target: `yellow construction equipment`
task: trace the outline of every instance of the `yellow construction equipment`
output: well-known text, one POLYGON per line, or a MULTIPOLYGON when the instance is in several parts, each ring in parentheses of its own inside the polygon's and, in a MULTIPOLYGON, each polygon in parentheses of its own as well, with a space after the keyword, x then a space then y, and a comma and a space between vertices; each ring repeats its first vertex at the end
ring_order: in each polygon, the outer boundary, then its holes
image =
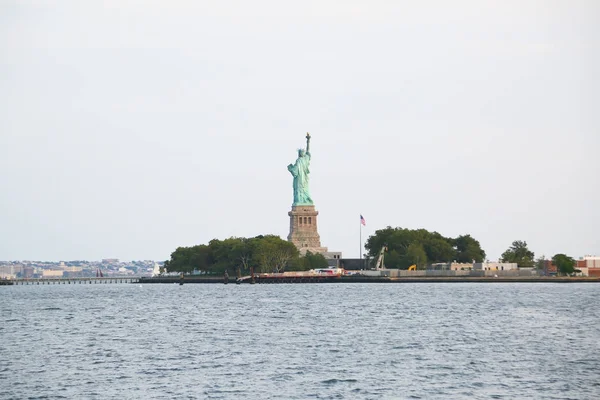
POLYGON ((415 271, 417 267, 417 266, 418 265, 415 264, 411 265, 408 269, 408 271, 415 271))

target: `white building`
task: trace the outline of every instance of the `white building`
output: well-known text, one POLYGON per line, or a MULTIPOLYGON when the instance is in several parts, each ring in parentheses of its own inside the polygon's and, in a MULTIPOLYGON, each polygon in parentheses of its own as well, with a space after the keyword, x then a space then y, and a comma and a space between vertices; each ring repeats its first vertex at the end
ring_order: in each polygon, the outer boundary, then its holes
POLYGON ((473 269, 476 270, 492 271, 513 270, 518 270, 518 263, 492 262, 484 262, 482 263, 473 263, 473 269))
POLYGON ((576 269, 579 269, 584 276, 600 276, 600 256, 587 255, 579 258, 576 262, 576 269))
MULTIPOLYGON (((600 256, 597 256, 587 255, 579 259, 580 263, 582 260, 586 268, 600 268, 600 256)), ((579 262, 578 265, 580 264, 579 262)))
POLYGON ((449 269, 453 271, 465 270, 469 270, 473 269, 473 263, 461 263, 453 262, 449 264, 449 269))
POLYGON ((0 266, 0 279, 15 279, 16 277, 16 273, 15 269, 13 265, 4 265, 0 266))

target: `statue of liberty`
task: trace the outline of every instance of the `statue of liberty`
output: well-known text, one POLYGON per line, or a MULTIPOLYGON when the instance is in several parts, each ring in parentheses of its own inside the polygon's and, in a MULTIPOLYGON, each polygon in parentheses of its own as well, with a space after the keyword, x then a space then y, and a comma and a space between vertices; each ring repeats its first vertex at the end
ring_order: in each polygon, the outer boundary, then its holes
POLYGON ((313 205, 313 201, 311 198, 309 190, 309 176, 310 170, 309 170, 311 155, 309 148, 310 142, 310 134, 307 133, 306 138, 307 142, 306 146, 306 150, 302 149, 298 149, 298 157, 295 164, 289 164, 287 168, 293 176, 293 187, 294 199, 293 206, 304 205, 313 205))

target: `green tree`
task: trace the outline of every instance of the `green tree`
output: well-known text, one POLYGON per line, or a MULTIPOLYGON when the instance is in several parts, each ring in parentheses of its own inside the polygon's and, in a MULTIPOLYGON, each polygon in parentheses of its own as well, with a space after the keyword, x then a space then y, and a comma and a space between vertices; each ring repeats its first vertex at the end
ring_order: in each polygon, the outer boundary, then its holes
POLYGON ((368 252, 371 258, 376 259, 382 247, 387 246, 389 251, 404 248, 403 254, 409 243, 403 243, 399 237, 399 228, 392 228, 389 226, 384 229, 378 230, 368 238, 365 244, 365 248, 368 252))
POLYGON ((298 257, 299 251, 293 243, 286 241, 275 235, 265 235, 259 242, 256 252, 256 261, 258 262, 260 271, 265 272, 283 272, 288 262, 293 259, 298 257))
POLYGON ((516 240, 512 243, 511 247, 504 252, 501 257, 502 261, 512 263, 517 263, 519 268, 530 267, 534 267, 534 253, 529 250, 525 241, 516 240))
POLYGON ((212 260, 210 248, 205 245, 196 245, 198 246, 186 247, 179 247, 171 254, 171 258, 165 262, 164 267, 169 272, 179 272, 190 273, 196 270, 210 272, 212 265, 212 260))
POLYGON ((318 253, 313 253, 308 250, 303 257, 296 258, 291 260, 288 264, 287 270, 302 271, 314 269, 327 268, 328 264, 327 259, 323 255, 318 253))
POLYGON ((413 230, 402 228, 393 228, 389 227, 377 231, 367 239, 365 246, 371 258, 376 259, 382 247, 386 245, 388 249, 385 259, 385 265, 389 268, 397 268, 404 269, 415 263, 422 267, 428 262, 450 262, 454 260, 465 262, 475 261, 480 262, 485 259, 485 251, 481 248, 480 243, 469 235, 462 235, 455 239, 445 237, 437 232, 430 232, 424 229, 413 230))
POLYGON ((256 250, 261 239, 257 238, 244 238, 233 237, 223 240, 213 239, 208 243, 211 249, 215 266, 214 269, 220 272, 227 270, 236 270, 239 276, 242 270, 247 272, 255 257, 256 250))
POLYGON ((427 264, 427 255, 422 245, 415 242, 409 245, 407 252, 406 260, 406 264, 403 269, 408 269, 409 266, 415 264, 417 265, 417 268, 423 269, 427 264))
POLYGON ((558 271, 563 275, 569 275, 574 273, 575 269, 576 261, 572 258, 564 254, 560 253, 555 255, 552 259, 553 264, 557 266, 558 271))
MULTIPOLYGON (((394 251, 401 256, 405 256, 407 252, 408 247, 412 242, 417 241, 417 231, 413 231, 401 228, 392 228, 388 226, 388 227, 382 230, 377 230, 374 235, 370 236, 367 240, 365 247, 368 251, 370 256, 376 260, 382 247, 386 246, 388 249, 388 253, 394 251)), ((395 268, 390 265, 386 263, 391 268, 395 268)))
POLYGON ((259 239, 255 238, 242 238, 236 249, 235 249, 237 257, 241 264, 243 270, 248 271, 253 262, 258 245, 259 239))
POLYGON ((223 273, 227 270, 235 271, 239 266, 240 262, 239 262, 237 249, 240 245, 241 239, 232 237, 224 240, 215 239, 211 240, 208 245, 211 249, 213 260, 213 270, 223 273))
POLYGON ((483 262, 485 259, 486 253, 481 247, 479 242, 467 234, 468 235, 462 235, 457 238, 453 241, 456 248, 456 254, 455 258, 457 262, 464 263, 478 262, 483 262))
POLYGON ((542 256, 536 259, 535 262, 535 268, 539 270, 544 270, 545 268, 545 257, 543 254, 542 256))
MULTIPOLYGON (((429 261, 433 263, 442 262, 447 262, 455 257, 455 251, 450 242, 444 238, 440 236, 440 237, 433 236, 425 240, 422 246, 426 254, 429 261)), ((433 233, 439 235, 436 231, 433 233)), ((410 245, 407 251, 408 252, 410 248, 410 245)))
MULTIPOLYGON (((180 272, 189 273, 195 270, 204 271, 208 273, 221 274, 227 270, 236 271, 241 276, 241 270, 248 271, 252 265, 263 271, 283 271, 289 263, 295 262, 299 255, 297 248, 290 242, 283 240, 278 236, 272 235, 260 235, 253 238, 242 238, 232 237, 224 240, 214 239, 210 241, 208 245, 200 245, 189 247, 178 247, 171 255, 170 259, 166 260, 163 267, 169 272, 180 272)), ((323 255, 309 255, 308 265, 322 265, 324 259, 323 255)))
MULTIPOLYGON (((392 269, 406 269, 410 265, 407 260, 403 259, 404 257, 399 254, 396 250, 387 251, 384 255, 384 267, 392 269)), ((376 257, 372 260, 374 264, 377 259, 376 257)))

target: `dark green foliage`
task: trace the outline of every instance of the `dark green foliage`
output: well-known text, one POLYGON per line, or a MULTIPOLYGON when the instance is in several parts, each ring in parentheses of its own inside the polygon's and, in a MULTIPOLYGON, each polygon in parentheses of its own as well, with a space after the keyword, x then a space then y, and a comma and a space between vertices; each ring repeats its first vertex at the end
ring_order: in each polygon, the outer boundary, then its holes
POLYGON ((422 244, 416 242, 412 242, 408 247, 406 257, 406 264, 409 265, 404 265, 402 269, 407 269, 411 265, 415 264, 421 268, 426 267, 428 259, 427 254, 424 249, 422 244))
POLYGON ((304 271, 313 269, 328 268, 328 262, 322 254, 307 252, 305 256, 296 258, 289 262, 287 270, 294 271, 304 271))
POLYGON ((452 260, 456 258, 456 252, 449 241, 441 237, 441 234, 440 237, 435 237, 427 238, 422 245, 423 248, 426 253, 427 257, 431 263, 444 262, 448 260, 452 260))
POLYGON ((543 254, 542 256, 535 260, 535 268, 539 270, 543 270, 545 267, 545 257, 543 254))
MULTIPOLYGON (((286 270, 305 270, 326 268, 328 264, 323 255, 308 252, 301 258, 297 249, 293 244, 274 235, 260 235, 253 238, 238 238, 234 237, 223 240, 215 239, 211 240, 208 245, 200 245, 189 247, 179 247, 171 254, 171 258, 165 262, 164 268, 169 272, 179 272, 190 273, 196 271, 213 274, 222 274, 226 271, 236 275, 248 274, 252 266, 256 272, 282 272, 286 270)), ((382 246, 386 245, 388 249, 385 256, 385 267, 406 269, 415 263, 421 269, 429 263, 458 261, 462 262, 483 261, 485 253, 481 248, 479 242, 468 235, 462 235, 455 239, 447 238, 436 232, 430 232, 424 229, 414 230, 388 227, 378 231, 368 239, 365 246, 373 262, 377 257, 382 246)))
POLYGON ((519 268, 529 267, 528 268, 534 267, 535 263, 534 258, 534 253, 529 250, 525 241, 516 240, 512 243, 511 247, 502 254, 501 259, 504 262, 517 263, 519 268))
POLYGON ((454 240, 454 245, 456 249, 456 261, 462 263, 469 263, 474 261, 477 262, 483 262, 485 258, 485 252, 481 248, 480 243, 469 235, 462 235, 455 239, 454 240))
POLYGON ((460 261, 458 262, 482 262, 485 258, 485 253, 478 242, 469 235, 462 235, 455 239, 447 238, 436 232, 430 232, 424 229, 413 230, 402 228, 393 228, 388 226, 384 229, 376 231, 374 235, 370 236, 365 246, 371 258, 375 259, 383 246, 387 246, 388 250, 385 256, 385 264, 387 268, 407 269, 410 265, 417 264, 418 267, 422 267, 430 263, 460 261))
POLYGON ((256 249, 254 257, 261 272, 283 272, 289 261, 298 257, 299 251, 293 243, 286 241, 275 235, 267 235, 262 240, 261 238, 256 249))
POLYGON ((317 253, 313 254, 309 250, 304 257, 305 261, 305 270, 324 268, 328 268, 328 262, 326 258, 321 254, 317 253))
POLYGON ((167 272, 179 272, 190 273, 195 270, 201 270, 206 271, 212 263, 211 249, 205 245, 198 245, 191 247, 179 247, 171 254, 171 258, 165 262, 164 266, 167 272))
POLYGON ((395 250, 388 250, 385 255, 384 263, 386 267, 390 268, 394 268, 407 269, 411 264, 406 254, 401 255, 395 250), (393 265, 395 267, 389 267, 393 265))
POLYGON ((576 271, 574 267, 575 267, 576 261, 572 258, 564 254, 556 254, 552 259, 553 264, 557 266, 559 272, 563 275, 568 275, 572 274, 576 271))
POLYGON ((271 272, 276 271, 282 272, 291 260, 298 258, 298 251, 293 244, 274 235, 261 235, 254 238, 229 238, 224 240, 214 239, 210 241, 208 245, 200 245, 189 247, 179 247, 171 254, 171 258, 165 262, 165 269, 169 272, 179 272, 190 273, 194 271, 213 274, 222 274, 226 271, 240 275, 244 273, 249 273, 250 267, 254 266, 256 272, 261 271, 271 272))

